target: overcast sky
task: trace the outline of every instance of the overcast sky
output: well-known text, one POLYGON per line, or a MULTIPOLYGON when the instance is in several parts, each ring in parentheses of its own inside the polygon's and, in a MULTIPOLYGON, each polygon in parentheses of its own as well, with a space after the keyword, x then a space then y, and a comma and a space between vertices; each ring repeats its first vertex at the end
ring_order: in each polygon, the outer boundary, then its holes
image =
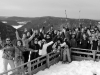
POLYGON ((79 10, 81 10, 80 15, 81 18, 99 19, 100 19, 100 0, 0 0, 0 16, 14 16, 33 17, 49 16, 64 17, 65 17, 65 10, 66 10, 68 18, 79 18, 79 10))

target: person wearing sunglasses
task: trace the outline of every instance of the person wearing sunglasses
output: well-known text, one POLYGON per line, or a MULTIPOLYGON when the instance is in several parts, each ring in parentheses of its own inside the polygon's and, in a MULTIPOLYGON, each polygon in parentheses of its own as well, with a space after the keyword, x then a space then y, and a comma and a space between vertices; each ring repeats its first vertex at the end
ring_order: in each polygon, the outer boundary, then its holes
MULTIPOLYGON (((3 52, 3 56, 2 54, 3 62, 3 71, 6 72, 7 70, 8 63, 11 67, 11 69, 14 69, 15 67, 14 63, 15 49, 12 43, 11 42, 10 38, 6 38, 6 42, 3 46, 2 40, 0 38, 0 43, 3 49, 2 48, 3 52)), ((7 73, 6 75, 8 75, 7 73)), ((14 71, 13 70, 13 72, 14 72, 14 71)))

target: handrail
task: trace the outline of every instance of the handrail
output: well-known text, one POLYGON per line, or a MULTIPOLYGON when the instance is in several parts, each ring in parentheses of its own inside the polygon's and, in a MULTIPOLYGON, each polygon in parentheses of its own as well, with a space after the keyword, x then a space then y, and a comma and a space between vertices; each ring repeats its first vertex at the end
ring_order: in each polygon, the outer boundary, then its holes
POLYGON ((87 50, 92 51, 94 50, 88 49, 76 48, 72 47, 71 49, 83 50, 87 50))
POLYGON ((42 56, 30 61, 19 66, 13 69, 12 69, 0 74, 1 75, 2 75, 9 72, 21 67, 30 63, 34 61, 47 55, 49 55, 47 54, 43 56, 42 56))
MULTIPOLYGON (((84 54, 89 56, 92 55, 93 56, 92 59, 93 60, 95 61, 96 60, 96 56, 97 52, 96 50, 85 49, 77 48, 72 48, 70 49, 75 49, 77 51, 74 51, 72 50, 73 53, 78 53, 79 55, 83 54, 84 56, 84 54), (88 51, 90 51, 93 53, 89 53, 88 51), (81 52, 79 51, 83 51, 83 52, 81 52), (85 51, 87 51, 88 52, 84 52, 85 51)), ((82 56, 84 57, 82 58, 88 58, 86 57, 82 56)), ((81 55, 80 59, 82 57, 81 55)), ((90 59, 89 58, 89 60, 90 60, 90 59)))
POLYGON ((75 53, 84 54, 93 55, 93 53, 88 53, 84 52, 72 51, 75 53))
POLYGON ((30 61, 19 66, 13 69, 11 69, 5 72, 1 73, 0 74, 1 75, 5 74, 12 71, 24 66, 25 65, 29 64, 34 61, 39 60, 41 58, 51 54, 55 52, 51 52, 47 54, 43 56, 42 56, 30 61))
MULTIPOLYGON (((6 72, 1 73, 0 75, 6 74, 6 73, 8 73, 14 70, 23 67, 24 65, 28 65, 29 66, 29 69, 31 69, 31 67, 34 67, 35 65, 38 65, 39 63, 42 63, 43 61, 45 61, 44 59, 40 60, 41 58, 43 58, 43 57, 47 57, 45 58, 46 60, 47 67, 46 68, 48 67, 49 68, 49 66, 52 63, 49 61, 51 57, 51 58, 54 57, 60 53, 61 54, 60 59, 62 57, 62 52, 63 50, 61 50, 61 52, 56 52, 55 54, 54 52, 51 52, 43 56, 39 57, 35 59, 23 64, 13 69, 6 71, 6 72), (37 62, 31 65, 32 62, 37 61, 37 62), (40 62, 38 62, 38 59, 40 62), (54 54, 53 53, 54 53, 54 54), (43 60, 43 61, 42 60, 43 60)), ((92 58, 94 61, 96 60, 96 56, 98 56, 99 57, 99 54, 97 54, 98 51, 95 50, 90 50, 91 49, 71 48, 71 52, 74 52, 80 54, 80 51, 82 51, 81 53, 85 54, 86 53, 87 56, 89 54, 89 55, 92 55, 94 57, 92 58), (88 51, 92 51, 92 53, 90 53, 88 51), (76 51, 75 50, 72 50, 72 49, 76 49, 76 51), (87 51, 87 52, 84 52, 84 51, 87 51), (81 50, 79 51, 79 50, 81 50)), ((30 71, 30 70, 27 71, 30 73, 35 70, 32 70, 30 71)), ((37 70, 39 67, 36 68, 37 70)), ((43 66, 42 64, 41 66, 43 66)), ((83 57, 86 58, 86 57, 83 57)), ((55 58, 53 59, 54 60, 55 58)), ((58 57, 57 57, 58 58, 58 57)), ((89 59, 90 60, 90 59, 89 59)), ((99 60, 99 59, 98 59, 99 60)), ((57 60, 58 61, 58 60, 57 60)), ((53 62, 54 63, 54 62, 53 62)), ((30 75, 31 75, 31 74, 30 75)))

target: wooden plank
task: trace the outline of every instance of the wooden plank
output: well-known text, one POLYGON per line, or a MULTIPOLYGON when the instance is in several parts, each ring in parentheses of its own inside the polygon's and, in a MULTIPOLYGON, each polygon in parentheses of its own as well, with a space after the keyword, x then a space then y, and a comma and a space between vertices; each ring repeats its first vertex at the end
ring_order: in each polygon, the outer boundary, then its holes
MULTIPOLYGON (((41 57, 40 57, 26 63, 21 65, 16 68, 10 70, 1 74, 2 75, 9 72, 13 70, 15 70, 19 68, 25 66, 23 65, 28 65, 29 69, 28 68, 29 73, 31 73, 31 67, 35 65, 37 65, 47 60, 46 59, 45 57, 47 56, 47 55, 41 57), (33 62, 36 61, 33 65, 30 64, 33 62), (43 61, 42 59, 43 57, 43 61), (39 60, 41 61, 38 61, 39 60)), ((51 56, 55 57, 57 54, 56 54, 52 52, 48 54, 49 56, 51 53, 51 56), (54 55, 54 56, 53 56, 53 55, 54 55)), ((42 65, 42 66, 36 68, 37 70, 36 71, 39 69, 41 69, 45 66, 42 65)), ((49 64, 48 62, 48 66, 49 68, 49 64)), ((50 57, 48 57, 48 58, 49 58, 50 57)), ((32 74, 30 74, 30 75, 31 75, 32 74)))
POLYGON ((55 61, 53 60, 50 61, 50 66, 55 64, 55 61))
MULTIPOLYGON (((52 64, 52 65, 56 63, 59 61, 59 56, 57 57, 53 60, 52 61, 49 61, 49 67, 52 64)), ((45 67, 43 65, 35 69, 32 71, 33 72, 32 74, 35 73, 39 71, 39 69, 41 70, 41 69, 43 69, 43 66, 45 70, 45 67), (34 72, 33 71, 34 71, 34 72)), ((50 59, 50 58, 49 59, 50 59)))
POLYGON ((50 57, 51 58, 57 55, 59 55, 59 53, 55 53, 54 55, 48 57, 50 57))
POLYGON ((96 56, 100 56, 100 54, 96 54, 96 56))
POLYGON ((46 59, 46 58, 38 62, 31 65, 33 68, 33 66, 41 63, 47 60, 46 59))
POLYGON ((88 53, 84 52, 72 51, 72 53, 82 54, 89 55, 93 55, 93 53, 88 53))
POLYGON ((77 50, 73 50, 71 51, 75 51, 82 52, 93 53, 95 51, 87 51, 77 50))
POLYGON ((55 64, 55 63, 59 62, 60 57, 56 57, 56 58, 50 61, 50 66, 55 64))
POLYGON ((89 57, 82 57, 76 56, 72 56, 72 59, 75 60, 93 60, 93 58, 89 57))
POLYGON ((29 75, 33 75, 31 73, 31 63, 29 63, 28 66, 28 71, 29 75))
POLYGON ((33 70, 32 71, 32 75, 35 74, 41 70, 43 70, 47 68, 47 65, 45 64, 33 70))
POLYGON ((95 62, 96 56, 96 51, 94 51, 93 54, 93 59, 95 62))
POLYGON ((55 63, 58 63, 60 58, 61 57, 57 57, 56 59, 55 57, 55 63))
POLYGON ((26 65, 32 62, 36 61, 36 60, 46 56, 45 54, 45 56, 41 56, 41 57, 35 59, 23 64, 15 68, 2 73, 0 75, 3 75, 12 71, 24 66, 25 65, 26 65))
POLYGON ((47 67, 48 69, 50 67, 49 63, 50 64, 49 58, 49 54, 48 53, 46 61, 47 67))
POLYGON ((89 51, 95 51, 93 50, 88 49, 76 48, 71 48, 71 50, 78 50, 89 51))

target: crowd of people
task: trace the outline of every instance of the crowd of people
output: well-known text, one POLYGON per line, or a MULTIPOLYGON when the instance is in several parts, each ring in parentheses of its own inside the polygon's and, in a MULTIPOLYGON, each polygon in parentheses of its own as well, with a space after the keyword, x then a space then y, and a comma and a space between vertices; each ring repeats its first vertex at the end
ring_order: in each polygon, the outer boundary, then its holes
MULTIPOLYGON (((23 32, 22 37, 19 37, 19 34, 17 30, 16 29, 16 33, 15 31, 17 42, 16 40, 16 45, 13 45, 11 42, 10 38, 6 38, 6 43, 4 44, 2 44, 2 40, 0 38, 0 43, 3 49, 3 56, 2 56, 4 64, 4 71, 7 71, 7 68, 8 62, 11 66, 11 68, 14 68, 22 64, 32 60, 39 57, 47 54, 53 51, 54 52, 60 52, 62 47, 67 49, 64 49, 62 55, 63 53, 63 59, 62 61, 64 62, 69 61, 67 62, 71 62, 71 53, 70 49, 71 47, 87 49, 94 50, 98 50, 99 52, 100 48, 100 37, 99 28, 95 26, 96 27, 82 27, 82 25, 79 26, 79 27, 71 29, 67 27, 63 27, 62 30, 54 30, 52 25, 51 28, 47 31, 46 32, 44 27, 39 30, 35 30, 33 29, 29 30, 25 29, 24 34, 23 32), (30 59, 29 57, 30 55, 30 59)), ((26 66, 28 65, 24 66, 24 67, 28 67, 26 66)))

